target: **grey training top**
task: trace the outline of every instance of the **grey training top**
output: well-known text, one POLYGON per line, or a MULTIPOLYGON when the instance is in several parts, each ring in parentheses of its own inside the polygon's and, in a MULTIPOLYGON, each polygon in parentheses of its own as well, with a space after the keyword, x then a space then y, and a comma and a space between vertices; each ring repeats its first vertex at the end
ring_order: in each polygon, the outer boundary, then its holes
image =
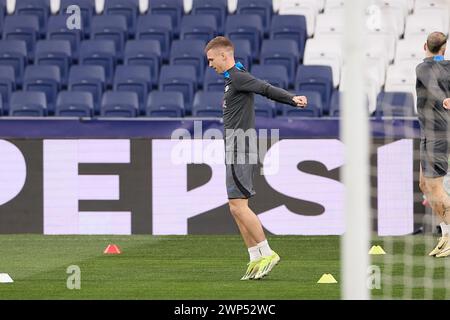
POLYGON ((422 133, 422 137, 426 137, 430 139, 436 138, 437 139, 448 138, 450 110, 446 110, 443 106, 443 102, 446 98, 450 98, 450 61, 444 60, 442 56, 427 58, 416 67, 417 83, 416 81, 417 101, 417 110, 422 133))
POLYGON ((245 70, 242 64, 238 62, 233 68, 223 73, 225 80, 225 89, 223 105, 223 117, 226 140, 226 152, 243 153, 257 153, 257 137, 255 127, 254 94, 259 94, 275 101, 289 105, 296 106, 292 99, 295 95, 290 93, 283 89, 275 87, 264 81, 257 79, 245 70), (242 138, 241 133, 246 133, 247 137, 245 140, 245 151, 240 148, 241 144, 236 137, 242 138))

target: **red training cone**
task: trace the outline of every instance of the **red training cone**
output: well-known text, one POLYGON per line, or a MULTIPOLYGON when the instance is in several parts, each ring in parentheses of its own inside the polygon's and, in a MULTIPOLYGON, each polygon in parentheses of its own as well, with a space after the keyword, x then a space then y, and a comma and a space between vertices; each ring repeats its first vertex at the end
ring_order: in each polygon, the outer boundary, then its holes
POLYGON ((104 249, 104 254, 121 254, 121 250, 120 249, 117 245, 113 244, 109 244, 105 250, 104 249))

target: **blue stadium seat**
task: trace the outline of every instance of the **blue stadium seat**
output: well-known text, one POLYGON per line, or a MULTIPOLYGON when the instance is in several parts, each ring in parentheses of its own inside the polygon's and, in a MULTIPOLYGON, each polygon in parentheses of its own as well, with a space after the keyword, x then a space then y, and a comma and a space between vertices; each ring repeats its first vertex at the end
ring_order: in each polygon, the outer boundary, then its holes
POLYGON ((69 6, 76 5, 80 8, 81 12, 82 28, 84 36, 85 38, 90 34, 90 30, 91 22, 92 18, 95 13, 95 0, 61 0, 61 4, 60 13, 67 19, 68 16, 67 9, 69 6))
POLYGON ((217 91, 224 92, 225 83, 225 79, 223 75, 222 74, 218 74, 214 69, 208 67, 205 73, 204 78, 203 90, 206 91, 217 91))
POLYGON ((67 85, 67 83, 69 68, 72 62, 72 59, 70 42, 66 40, 42 40, 37 43, 36 47, 35 60, 35 64, 40 65, 53 65, 57 66, 60 70, 62 82, 63 85, 67 85))
POLYGON ((251 68, 252 64, 252 51, 250 41, 245 39, 236 39, 238 40, 233 40, 233 44, 235 48, 235 60, 241 62, 248 71, 251 68))
POLYGON ((62 15, 56 16, 51 16, 48 21, 47 38, 49 40, 64 40, 69 41, 71 48, 71 52, 74 60, 78 60, 80 43, 83 37, 82 31, 75 29, 71 30, 67 28, 66 21, 66 17, 62 15))
POLYGON ((109 15, 121 15, 125 17, 127 21, 128 33, 129 36, 133 36, 135 32, 136 28, 136 24, 137 18, 139 11, 139 0, 106 0, 105 3, 104 14, 109 15))
POLYGON ((137 94, 134 92, 120 92, 108 91, 103 94, 101 109, 101 117, 118 117, 133 118, 137 116, 138 114, 139 103, 137 94))
POLYGON ((381 92, 378 96, 377 101, 377 105, 375 113, 377 117, 411 117, 415 115, 414 100, 413 94, 409 92, 381 92))
POLYGON ((5 15, 7 10, 6 9, 6 0, 0 0, 0 39, 3 32, 3 27, 5 15))
POLYGON ((199 117, 223 117, 223 92, 216 92, 212 91, 208 92, 204 91, 198 91, 195 95, 192 110, 192 115, 199 117))
POLYGON ((116 51, 114 42, 110 40, 86 40, 81 43, 80 52, 80 65, 98 65, 103 67, 105 71, 106 81, 107 85, 112 85, 114 70, 116 63, 116 51))
POLYGON ((27 48, 27 55, 29 60, 32 60, 34 57, 34 52, 35 44, 39 36, 39 21, 38 17, 34 16, 23 16, 14 15, 10 16, 6 16, 5 21, 3 33, 3 40, 22 40, 26 42, 27 48))
POLYGON ((12 93, 10 102, 9 115, 12 116, 38 117, 42 117, 47 115, 47 106, 46 97, 45 93, 41 92, 31 92, 17 91, 12 93))
POLYGON ((260 16, 262 20, 262 24, 263 26, 264 32, 268 35, 270 25, 273 11, 273 7, 272 0, 238 0, 237 9, 237 14, 255 14, 260 16))
POLYGON ((94 112, 94 106, 93 97, 91 93, 87 92, 61 91, 58 95, 55 108, 55 116, 62 117, 91 117, 94 112))
POLYGON ((150 71, 149 67, 145 66, 129 66, 119 65, 116 70, 115 74, 114 83, 114 91, 123 91, 134 92, 138 95, 139 103, 140 114, 145 115, 145 106, 148 95, 148 93, 151 89, 151 84, 150 71))
POLYGON ((151 0, 149 4, 149 13, 154 14, 166 15, 170 16, 172 21, 174 34, 177 38, 179 34, 179 28, 182 16, 184 13, 184 0, 151 0))
POLYGON ((2 40, 0 43, 0 65, 12 66, 14 69, 16 82, 17 86, 21 87, 23 82, 23 78, 24 70, 28 60, 27 55, 27 50, 25 41, 19 40, 2 40))
POLYGON ((99 66, 83 66, 75 65, 71 67, 69 75, 68 88, 70 91, 83 92, 90 92, 93 97, 95 114, 99 114, 100 110, 101 97, 106 87, 106 80, 105 71, 103 67, 99 66))
POLYGON ((329 116, 332 117, 340 117, 341 101, 341 94, 339 90, 333 90, 330 101, 329 116))
POLYGON ((207 42, 216 36, 216 32, 217 28, 216 18, 212 15, 185 15, 182 20, 180 30, 180 39, 185 40, 202 40, 207 42))
MULTIPOLYGON (((342 95, 341 91, 337 90, 333 90, 333 92, 331 96, 329 114, 330 117, 340 117, 341 111, 342 99, 342 95)), ((366 97, 366 105, 368 111, 369 109, 369 99, 367 95, 366 97)))
MULTIPOLYGON (((7 106, 9 103, 10 97, 12 93, 16 88, 15 83, 15 78, 14 69, 12 66, 4 65, 0 65, 0 101, 2 102, 3 108, 3 109, 8 110, 7 106)), ((0 112, 0 116, 2 114, 1 110, 0 112)))
POLYGON ((47 23, 48 18, 50 14, 50 0, 20 0, 16 1, 15 14, 18 15, 24 15, 28 16, 30 15, 38 17, 40 32, 40 36, 44 37, 46 33, 47 23))
POLYGON ((114 41, 115 45, 116 52, 118 56, 119 60, 123 58, 124 47, 127 34, 127 22, 125 17, 120 15, 108 16, 94 16, 91 27, 91 40, 110 40, 114 41))
POLYGON ((217 24, 217 29, 219 34, 223 34, 226 17, 228 13, 228 0, 193 0, 192 15, 204 15, 206 14, 211 15, 215 15, 217 24))
POLYGON ((264 80, 273 85, 282 88, 287 89, 289 81, 287 71, 285 67, 280 65, 253 65, 251 72, 254 77, 264 80))
POLYGON ((322 102, 320 94, 316 92, 312 91, 304 91, 296 93, 298 95, 302 95, 307 97, 308 101, 308 107, 303 109, 283 104, 278 104, 282 109, 282 115, 288 117, 321 117, 323 108, 322 107, 322 102))
POLYGON ((298 45, 299 51, 299 56, 301 61, 303 61, 306 39, 307 41, 307 33, 306 20, 305 16, 299 15, 274 15, 272 21, 270 31, 270 39, 288 39, 296 41, 298 45))
POLYGON ((262 45, 260 60, 261 64, 266 65, 281 65, 285 67, 287 71, 289 80, 289 84, 292 88, 296 72, 297 66, 299 63, 299 56, 298 47, 295 41, 291 40, 265 40, 262 45))
POLYGON ((276 115, 276 109, 275 102, 263 96, 259 95, 255 95, 255 116, 259 117, 272 118, 276 115))
POLYGON ((203 82, 203 79, 206 61, 204 51, 205 46, 205 42, 201 40, 175 40, 172 45, 170 56, 170 65, 190 65, 194 66, 196 70, 197 82, 197 86, 200 87, 203 82))
POLYGON ((321 95, 323 106, 323 110, 325 114, 328 114, 329 110, 330 99, 333 87, 333 79, 332 70, 330 66, 306 65, 300 65, 298 69, 296 78, 295 83, 295 91, 317 91, 321 95))
POLYGON ((184 100, 182 92, 174 92, 152 91, 149 96, 147 104, 146 115, 150 117, 184 117, 184 100))
POLYGON ((23 87, 24 91, 33 91, 44 92, 46 96, 47 106, 48 112, 51 116, 54 111, 54 107, 56 100, 57 94, 60 89, 61 85, 61 76, 60 71, 58 67, 49 65, 45 66, 32 65, 25 68, 24 82, 23 87))
POLYGON ((229 39, 233 41, 240 39, 246 39, 250 41, 252 56, 252 60, 257 60, 259 56, 261 41, 263 34, 263 29, 261 17, 258 15, 241 15, 237 14, 228 16, 225 29, 225 34, 229 39))
POLYGON ((160 42, 162 55, 164 60, 168 61, 169 57, 171 41, 172 37, 172 28, 173 30, 171 19, 168 15, 157 15, 147 14, 139 17, 138 20, 136 35, 136 39, 143 40, 157 40, 160 42))
POLYGON ((1 97, 1 93, 0 96, 0 117, 4 115, 8 115, 5 110, 3 106, 3 99, 1 97))
POLYGON ((197 83, 196 74, 196 69, 192 66, 182 65, 178 65, 174 66, 164 65, 161 69, 159 84, 159 91, 175 91, 183 93, 186 113, 190 113, 195 88, 197 83))
POLYGON ((157 86, 159 77, 159 71, 162 59, 160 42, 156 40, 129 40, 126 44, 124 58, 124 65, 142 66, 146 66, 150 68, 150 75, 152 86, 155 87, 157 86))

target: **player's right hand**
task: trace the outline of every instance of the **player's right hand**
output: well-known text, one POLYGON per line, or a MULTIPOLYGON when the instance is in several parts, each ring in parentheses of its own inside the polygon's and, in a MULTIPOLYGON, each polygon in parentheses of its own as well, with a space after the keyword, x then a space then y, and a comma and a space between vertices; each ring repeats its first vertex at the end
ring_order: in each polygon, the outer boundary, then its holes
POLYGON ((305 96, 297 96, 293 97, 294 104, 295 102, 297 106, 297 107, 304 108, 307 106, 307 97, 305 96))
POLYGON ((450 98, 448 98, 444 100, 443 103, 443 107, 448 110, 450 110, 450 98))

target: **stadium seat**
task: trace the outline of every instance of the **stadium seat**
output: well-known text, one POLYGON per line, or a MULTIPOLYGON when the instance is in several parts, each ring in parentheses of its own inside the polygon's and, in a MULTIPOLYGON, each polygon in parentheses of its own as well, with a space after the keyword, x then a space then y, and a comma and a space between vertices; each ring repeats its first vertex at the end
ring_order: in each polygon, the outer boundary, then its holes
POLYGON ((223 75, 219 74, 213 69, 208 67, 205 73, 204 78, 203 90, 206 91, 217 91, 224 92, 225 83, 225 79, 223 75))
POLYGON ((276 114, 275 102, 266 98, 266 97, 259 95, 255 95, 255 101, 254 105, 255 109, 255 117, 273 118, 276 114))
POLYGON ((371 48, 383 49, 387 58, 389 63, 393 62, 395 58, 397 41, 396 35, 391 33, 380 30, 374 30, 372 31, 367 31, 365 38, 367 43, 366 52, 369 50, 371 52, 376 49, 371 48))
POLYGON ((223 117, 223 92, 213 92, 198 91, 195 95, 192 110, 192 115, 198 117, 223 117))
POLYGON ((193 0, 192 15, 201 15, 210 14, 216 16, 217 28, 219 34, 224 34, 224 27, 227 14, 228 8, 227 0, 193 0))
POLYGON ((251 15, 255 14, 260 16, 262 20, 263 29, 265 34, 268 35, 273 11, 273 7, 272 0, 238 0, 237 9, 237 14, 251 15))
POLYGON ((252 60, 257 60, 259 56, 261 42, 263 35, 263 29, 261 17, 258 15, 232 15, 227 18, 225 30, 225 34, 230 40, 234 41, 240 39, 245 39, 250 41, 252 56, 252 60))
POLYGON ((330 35, 343 35, 344 31, 344 16, 339 14, 338 15, 330 14, 321 14, 317 16, 315 31, 315 36, 330 35))
POLYGON ((3 99, 1 97, 1 93, 0 95, 0 117, 4 116, 2 115, 6 115, 10 114, 8 113, 7 112, 3 106, 3 99))
POLYGON ((69 68, 72 62, 72 58, 70 42, 66 40, 42 40, 37 43, 36 47, 35 60, 35 64, 40 65, 54 65, 58 67, 60 71, 63 85, 67 85, 68 76, 69 68))
POLYGON ((408 16, 406 21, 405 36, 406 39, 412 35, 422 34, 426 36, 432 32, 436 31, 440 31, 444 33, 444 34, 448 34, 448 11, 445 12, 446 16, 444 17, 441 10, 437 9, 432 10, 428 10, 424 11, 408 16))
POLYGON ((172 21, 174 34, 177 38, 179 34, 179 28, 182 16, 184 13, 184 5, 183 0, 150 0, 150 7, 149 12, 152 14, 169 15, 172 21))
POLYGON ((20 0, 16 1, 15 14, 20 16, 24 15, 29 16, 35 16, 38 18, 40 34, 42 37, 46 35, 47 21, 50 14, 50 0, 20 0))
POLYGON ((303 95, 307 97, 308 101, 308 107, 303 109, 283 104, 278 104, 278 108, 282 110, 282 115, 285 117, 321 117, 323 112, 322 102, 320 94, 318 92, 310 91, 304 91, 296 93, 299 95, 303 95))
POLYGON ((341 101, 341 92, 338 90, 334 90, 331 97, 330 101, 329 112, 329 116, 332 117, 340 117, 341 101))
POLYGON ((250 69, 252 65, 252 51, 250 41, 245 39, 238 39, 233 41, 235 57, 235 60, 241 62, 244 66, 245 68, 250 69))
POLYGON ((162 55, 164 60, 168 61, 169 57, 171 41, 172 37, 172 26, 171 17, 164 15, 153 15, 143 15, 138 18, 138 21, 136 35, 136 39, 143 40, 157 40, 160 42, 162 55))
POLYGON ((326 14, 329 10, 339 8, 344 8, 345 2, 345 0, 326 0, 325 5, 325 7, 324 10, 326 14))
POLYGON ((333 87, 333 78, 332 71, 331 67, 327 66, 300 65, 298 69, 296 78, 295 83, 295 91, 311 91, 320 93, 324 113, 328 114, 329 110, 329 104, 333 87))
POLYGON ((379 94, 376 112, 377 117, 383 117, 381 116, 390 117, 400 117, 415 116, 414 97, 412 93, 404 92, 383 92, 379 94))
POLYGON ((74 29, 72 30, 68 29, 66 25, 66 17, 62 15, 57 16, 51 16, 48 21, 47 38, 49 40, 64 40, 69 41, 71 49, 72 58, 76 61, 78 60, 80 43, 83 37, 81 30, 74 29))
POLYGON ((47 115, 47 106, 46 97, 45 93, 41 92, 31 92, 17 91, 12 93, 10 102, 9 113, 10 116, 21 117, 42 117, 47 115))
MULTIPOLYGON (((273 85, 281 88, 288 89, 289 80, 287 71, 285 67, 281 65, 253 65, 251 71, 252 75, 257 78, 268 82, 273 85)), ((222 89, 223 92, 223 86, 222 89)))
POLYGON ((125 17, 120 15, 116 15, 112 16, 94 16, 91 27, 91 40, 110 40, 114 41, 115 45, 116 53, 119 59, 123 59, 123 55, 125 43, 127 32, 127 22, 125 17))
POLYGON ((134 36, 136 29, 136 24, 137 18, 139 11, 139 0, 106 0, 105 3, 104 14, 109 15, 120 15, 125 17, 127 22, 128 36, 134 36))
POLYGON ((333 36, 320 36, 322 37, 307 40, 305 49, 304 64, 307 65, 327 65, 332 68, 333 78, 333 84, 335 88, 339 85, 341 74, 341 67, 343 62, 343 58, 341 42, 341 38, 333 36))
POLYGON ((184 100, 182 92, 174 92, 152 91, 148 98, 147 104, 146 115, 150 117, 184 117, 184 100))
POLYGON ((156 87, 158 83, 160 66, 162 62, 161 49, 160 42, 156 40, 129 40, 126 44, 124 58, 124 65, 141 66, 146 66, 150 68, 150 75, 152 86, 156 87))
POLYGON ((196 85, 197 84, 196 71, 193 66, 181 65, 170 66, 165 64, 161 69, 159 84, 159 91, 175 91, 183 93, 185 108, 186 112, 189 113, 191 109, 193 99, 196 85))
POLYGON ((104 68, 106 77, 106 81, 108 85, 112 85, 112 81, 116 62, 116 54, 115 43, 110 40, 86 40, 81 43, 80 52, 80 65, 98 65, 104 68))
POLYGON ((76 65, 71 67, 69 75, 68 87, 70 91, 83 92, 89 92, 92 94, 94 103, 94 110, 97 115, 100 111, 100 106, 101 98, 106 86, 105 81, 106 83, 105 71, 103 67, 99 66, 82 66, 76 65))
POLYGON ((261 64, 266 65, 280 65, 285 67, 287 71, 289 80, 289 85, 293 86, 295 76, 299 59, 298 44, 293 40, 287 40, 283 39, 281 40, 264 40, 261 50, 260 60, 261 64))
POLYGON ((91 22, 92 18, 95 13, 95 0, 61 0, 60 13, 64 18, 65 21, 68 17, 67 8, 71 6, 75 5, 79 7, 81 11, 82 29, 85 38, 90 34, 90 30, 91 22))
POLYGON ((416 82, 416 76, 415 69, 417 65, 420 61, 414 63, 410 61, 400 62, 389 66, 387 70, 386 79, 386 87, 388 87, 394 91, 400 91, 393 88, 396 86, 405 86, 403 85, 415 86, 416 82))
POLYGON ((316 10, 317 14, 323 11, 325 6, 325 0, 300 0, 302 1, 294 0, 278 0, 279 3, 278 8, 279 9, 282 7, 295 6, 295 4, 300 3, 304 6, 308 6, 312 7, 316 10))
MULTIPOLYGON (((9 103, 10 97, 12 93, 16 89, 14 68, 12 66, 4 65, 0 65, 0 100, 2 103, 4 111, 8 109, 7 106, 9 103)), ((2 114, 1 110, 0 112, 0 116, 2 114)))
POLYGON ((396 57, 395 58, 395 63, 407 61, 414 62, 424 59, 425 57, 424 45, 426 41, 427 35, 410 35, 409 37, 399 41, 397 45, 396 57))
POLYGON ((129 66, 119 65, 116 70, 115 74, 114 83, 114 91, 122 91, 135 92, 138 96, 139 102, 139 106, 140 114, 145 114, 145 106, 147 99, 148 93, 151 89, 150 67, 144 66, 129 66))
POLYGON ((316 22, 317 10, 315 6, 312 6, 300 0, 296 0, 292 1, 282 1, 280 5, 279 15, 300 15, 304 16, 306 20, 307 32, 308 37, 312 37, 314 35, 316 22))
POLYGON ((182 20, 180 30, 180 39, 185 40, 201 40, 207 42, 216 36, 217 25, 215 15, 185 15, 182 20))
POLYGON ((173 40, 170 56, 170 65, 191 65, 195 67, 196 71, 197 82, 197 86, 200 87, 203 83, 203 79, 206 61, 205 56, 204 49, 206 45, 204 41, 200 40, 173 40))
POLYGON ((88 92, 62 91, 58 95, 55 108, 55 116, 62 117, 92 117, 94 113, 94 103, 92 94, 88 92))
POLYGON ((22 40, 26 42, 27 48, 27 55, 29 60, 33 60, 34 54, 35 44, 39 36, 39 21, 38 17, 34 16, 23 16, 14 15, 10 16, 6 16, 3 31, 3 40, 22 40))
POLYGON ((100 116, 105 117, 112 117, 129 118, 133 118, 137 116, 139 111, 138 109, 139 107, 138 95, 134 92, 120 92, 108 91, 103 94, 100 116))
POLYGON ((25 70, 23 87, 24 91, 33 91, 44 92, 46 96, 47 107, 50 115, 52 115, 54 111, 54 107, 56 100, 57 94, 60 89, 61 85, 61 76, 59 68, 56 66, 48 65, 46 66, 30 65, 25 70))
POLYGON ((270 30, 270 39, 288 39, 296 41, 298 45, 299 51, 299 57, 302 62, 303 59, 305 44, 307 37, 306 21, 304 16, 296 15, 276 15, 272 17, 272 22, 270 30))
POLYGON ((17 86, 21 87, 23 82, 23 76, 25 67, 27 64, 27 50, 25 41, 19 40, 0 40, 0 65, 11 66, 14 68, 16 82, 17 86))

